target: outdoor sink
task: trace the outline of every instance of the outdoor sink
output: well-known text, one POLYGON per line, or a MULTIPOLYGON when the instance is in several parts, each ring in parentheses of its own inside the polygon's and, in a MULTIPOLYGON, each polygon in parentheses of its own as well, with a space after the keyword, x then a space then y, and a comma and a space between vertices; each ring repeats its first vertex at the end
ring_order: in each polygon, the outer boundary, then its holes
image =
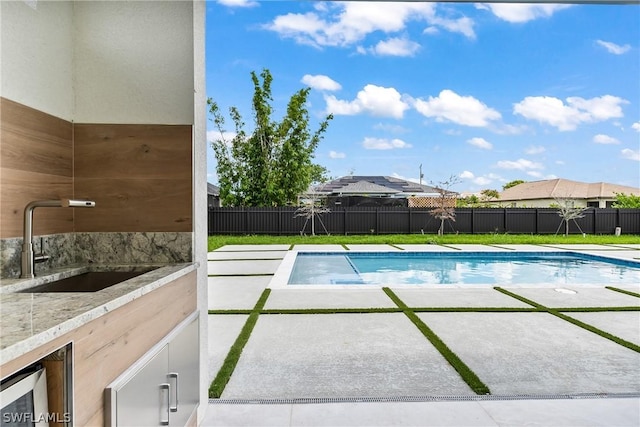
POLYGON ((17 291, 21 293, 45 293, 68 292, 96 292, 146 273, 153 269, 146 269, 135 271, 95 271, 83 273, 78 275, 43 284, 17 291))

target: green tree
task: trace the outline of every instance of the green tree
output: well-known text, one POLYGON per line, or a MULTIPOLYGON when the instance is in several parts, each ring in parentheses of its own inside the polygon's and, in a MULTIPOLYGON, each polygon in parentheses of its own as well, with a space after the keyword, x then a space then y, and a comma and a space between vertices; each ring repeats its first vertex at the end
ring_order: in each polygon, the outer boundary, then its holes
POLYGON ((616 200, 611 207, 618 208, 640 208, 640 196, 631 194, 627 195, 624 193, 616 193, 616 200))
POLYGON ((278 206, 295 203, 299 194, 304 193, 312 182, 322 180, 326 175, 326 168, 313 163, 314 153, 333 115, 327 116, 319 125, 318 129, 312 133, 309 128, 309 113, 305 105, 311 88, 301 89, 292 95, 287 106, 286 114, 279 122, 271 118, 273 114, 271 85, 273 79, 268 69, 264 69, 259 76, 251 71, 251 76, 254 87, 252 102, 254 129, 249 132, 245 131, 245 123, 237 107, 230 107, 229 114, 235 126, 235 135, 230 139, 226 139, 225 120, 216 102, 209 97, 207 101, 212 119, 221 136, 211 143, 216 156, 221 202, 228 206, 278 206))
POLYGON ((513 180, 503 185, 503 190, 510 188, 522 183, 523 183, 527 182, 523 180, 513 180))
POLYGON ((482 202, 485 207, 491 207, 490 202, 499 199, 500 196, 498 191, 493 189, 485 189, 481 191, 481 198, 482 202))

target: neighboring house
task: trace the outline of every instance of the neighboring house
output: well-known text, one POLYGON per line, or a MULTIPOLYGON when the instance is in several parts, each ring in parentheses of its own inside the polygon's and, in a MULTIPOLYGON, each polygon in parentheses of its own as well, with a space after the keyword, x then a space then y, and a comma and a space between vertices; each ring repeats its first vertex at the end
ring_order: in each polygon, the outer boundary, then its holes
MULTIPOLYGON (((423 207, 432 207, 433 203, 421 203, 425 201, 432 201, 440 197, 439 191, 434 187, 387 176, 345 176, 318 186, 314 188, 313 192, 318 195, 327 199, 328 205, 337 206, 408 206, 424 204, 429 206, 423 207)), ((452 200, 457 193, 451 192, 452 200)))
POLYGON ((220 197, 220 189, 218 186, 208 183, 207 184, 207 195, 208 207, 210 208, 215 207, 219 207, 221 206, 220 197))
POLYGON ((521 183, 500 193, 500 197, 496 203, 503 207, 548 207, 553 204, 557 204, 559 200, 568 200, 576 207, 589 207, 606 208, 611 207, 615 201, 617 193, 640 195, 640 188, 601 182, 597 183, 587 183, 562 179, 554 179, 521 183))

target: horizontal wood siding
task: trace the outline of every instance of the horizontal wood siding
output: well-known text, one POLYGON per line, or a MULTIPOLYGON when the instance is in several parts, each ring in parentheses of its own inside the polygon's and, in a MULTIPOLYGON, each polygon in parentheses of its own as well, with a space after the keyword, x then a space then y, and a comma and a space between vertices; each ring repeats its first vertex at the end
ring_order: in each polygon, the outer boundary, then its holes
POLYGON ((104 388, 114 380, 197 308, 196 289, 196 273, 193 272, 129 303, 64 335, 21 357, 5 364, 0 369, 4 377, 38 360, 57 349, 71 343, 73 348, 74 370, 74 403, 75 415, 74 424, 79 426, 102 425, 104 417, 104 388))
MULTIPOLYGON (((36 200, 68 198, 73 197, 73 163, 72 124, 66 121, 6 99, 0 97, 0 174, 2 181, 0 188, 0 238, 15 238, 23 235, 23 216, 24 208, 28 202, 36 200)), ((53 209, 41 208, 34 211, 34 234, 48 234, 73 232, 73 211, 69 209, 53 209)))
POLYGON ((74 158, 74 189, 76 197, 89 198, 96 201, 96 208, 76 212, 75 223, 77 232, 129 232, 192 231, 192 129, 190 125, 136 125, 76 124, 74 128, 75 141, 74 158))

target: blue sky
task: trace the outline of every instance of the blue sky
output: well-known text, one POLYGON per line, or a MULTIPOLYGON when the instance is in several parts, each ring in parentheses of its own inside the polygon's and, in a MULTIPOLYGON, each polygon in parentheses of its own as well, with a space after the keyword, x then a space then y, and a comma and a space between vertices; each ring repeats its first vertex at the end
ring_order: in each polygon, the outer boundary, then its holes
MULTIPOLYGON (((207 94, 226 112, 231 105, 240 108, 249 129, 253 125, 250 104, 253 90, 249 72, 269 69, 274 79, 272 86, 276 119, 281 117, 293 92, 310 86, 309 107, 313 130, 328 112, 335 116, 316 152, 316 162, 326 167, 333 178, 348 175, 387 175, 417 181, 421 164, 425 183, 437 183, 455 175, 461 179, 455 191, 502 190, 502 184, 515 179, 530 181, 558 178, 589 182, 607 182, 640 187, 640 5, 582 5, 455 3, 408 3, 221 0, 207 3, 206 64, 207 94)), ((217 183, 213 150, 208 148, 208 181, 217 183)), ((208 140, 219 136, 209 121, 208 140)))

